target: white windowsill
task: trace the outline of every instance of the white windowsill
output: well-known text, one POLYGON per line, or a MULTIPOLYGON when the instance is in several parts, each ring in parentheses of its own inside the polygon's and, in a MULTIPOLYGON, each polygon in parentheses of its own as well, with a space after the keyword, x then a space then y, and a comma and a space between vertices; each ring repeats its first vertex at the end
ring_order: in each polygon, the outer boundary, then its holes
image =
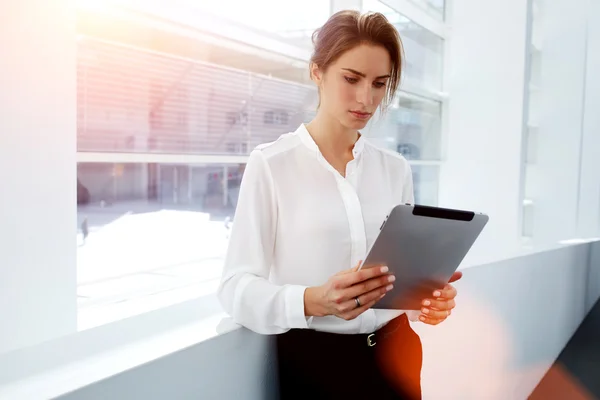
POLYGON ((0 387, 0 399, 9 399, 13 400, 28 399, 53 398, 61 396, 102 380, 176 352, 217 336, 240 328, 231 322, 224 313, 219 313, 199 321, 128 344, 54 368, 0 387))

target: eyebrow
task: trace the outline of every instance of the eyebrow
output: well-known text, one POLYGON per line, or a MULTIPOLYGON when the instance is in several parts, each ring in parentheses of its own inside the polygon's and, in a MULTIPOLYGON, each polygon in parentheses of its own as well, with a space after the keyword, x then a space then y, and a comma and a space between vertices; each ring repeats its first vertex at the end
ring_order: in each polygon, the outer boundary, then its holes
MULTIPOLYGON (((366 74, 363 73, 350 68, 342 68, 342 69, 353 73, 362 77, 366 78, 366 74)), ((388 78, 392 75, 387 74, 389 75, 384 75, 376 77, 375 79, 379 79, 388 78)))

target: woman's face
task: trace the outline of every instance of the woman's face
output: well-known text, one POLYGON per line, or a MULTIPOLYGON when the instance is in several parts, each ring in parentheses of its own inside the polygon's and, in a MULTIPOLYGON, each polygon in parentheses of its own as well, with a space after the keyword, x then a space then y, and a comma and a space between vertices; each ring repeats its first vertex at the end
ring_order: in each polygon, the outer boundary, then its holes
POLYGON ((336 119, 344 126, 350 129, 357 130, 365 127, 385 96, 391 69, 391 61, 387 50, 383 47, 366 44, 362 44, 342 54, 342 55, 323 72, 313 65, 313 78, 320 88, 321 110, 336 119))

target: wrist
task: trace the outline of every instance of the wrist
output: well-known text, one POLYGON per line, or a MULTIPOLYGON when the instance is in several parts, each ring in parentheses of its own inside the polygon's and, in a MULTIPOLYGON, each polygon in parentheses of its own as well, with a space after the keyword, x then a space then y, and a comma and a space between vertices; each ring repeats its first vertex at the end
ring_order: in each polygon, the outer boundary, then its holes
POLYGON ((304 312, 306 317, 320 316, 324 316, 326 314, 322 311, 323 307, 320 304, 318 300, 319 296, 318 295, 318 287, 308 287, 304 293, 304 312))

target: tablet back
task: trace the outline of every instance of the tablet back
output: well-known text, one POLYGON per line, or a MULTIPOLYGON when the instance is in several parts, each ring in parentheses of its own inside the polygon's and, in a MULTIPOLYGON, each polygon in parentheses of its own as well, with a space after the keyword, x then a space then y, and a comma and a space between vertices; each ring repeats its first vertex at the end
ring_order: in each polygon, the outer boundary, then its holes
POLYGON ((432 297, 433 290, 443 288, 464 258, 487 223, 489 218, 484 214, 467 211, 415 205, 399 205, 394 207, 385 221, 363 264, 363 268, 378 265, 387 265, 396 278, 394 289, 376 304, 373 308, 411 310, 421 309, 421 300, 432 297))

